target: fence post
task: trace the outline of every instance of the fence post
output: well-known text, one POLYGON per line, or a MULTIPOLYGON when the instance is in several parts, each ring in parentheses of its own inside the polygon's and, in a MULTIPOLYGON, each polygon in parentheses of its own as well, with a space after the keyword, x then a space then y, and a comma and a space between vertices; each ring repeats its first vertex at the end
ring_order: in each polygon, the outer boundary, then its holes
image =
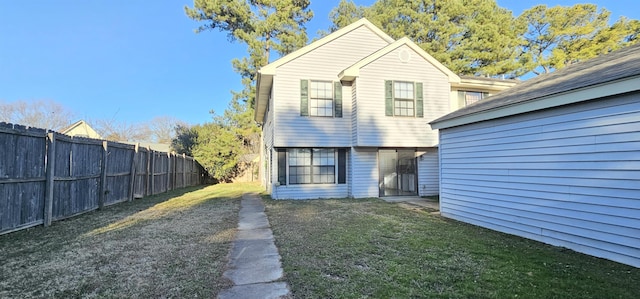
POLYGON ((139 143, 136 143, 135 146, 132 159, 132 163, 130 173, 130 177, 129 196, 128 201, 132 201, 134 197, 135 184, 136 178, 136 168, 137 164, 139 147, 139 143))
POLYGON ((100 186, 99 190, 98 205, 98 209, 102 209, 104 206, 106 194, 107 190, 106 191, 107 179, 107 169, 108 147, 108 142, 105 140, 102 145, 103 147, 103 151, 101 167, 100 186))
POLYGON ((167 191, 168 191, 172 190, 171 185, 171 155, 168 151, 167 154, 167 191))
POLYGON ((155 151, 152 151, 151 148, 149 152, 150 154, 150 186, 151 192, 150 190, 150 195, 154 195, 155 193, 154 183, 155 169, 155 151))
POLYGON ((51 225, 52 219, 53 195, 54 191, 54 183, 55 161, 55 133, 51 132, 46 135, 47 149, 46 180, 45 193, 44 216, 44 226, 46 227, 51 225))
POLYGON ((182 187, 186 187, 186 155, 184 152, 182 155, 183 162, 182 165, 182 183, 183 181, 182 187))
POLYGON ((144 196, 152 195, 151 194, 150 180, 151 174, 150 175, 151 163, 151 158, 152 160, 150 147, 147 146, 146 149, 147 149, 147 153, 146 157, 147 157, 146 165, 145 184, 145 192, 144 196))
POLYGON ((190 186, 195 186, 198 185, 194 182, 197 180, 194 180, 195 164, 195 158, 191 157, 191 162, 190 179, 190 186))

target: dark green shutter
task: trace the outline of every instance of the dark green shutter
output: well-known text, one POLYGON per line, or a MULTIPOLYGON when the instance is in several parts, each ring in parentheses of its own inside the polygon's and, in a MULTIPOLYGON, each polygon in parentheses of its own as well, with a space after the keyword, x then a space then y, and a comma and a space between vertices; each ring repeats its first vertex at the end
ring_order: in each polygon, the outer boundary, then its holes
POLYGON ((393 81, 389 80, 385 80, 385 115, 388 116, 393 116, 393 81))
POLYGON ((286 150, 284 149, 278 149, 277 152, 277 158, 278 164, 277 168, 278 174, 277 172, 278 177, 278 181, 280 185, 286 185, 286 150))
POLYGON ((300 103, 300 115, 303 116, 308 116, 309 114, 308 99, 308 80, 301 80, 300 83, 300 96, 301 94, 300 103))
POLYGON ((336 81, 338 82, 334 82, 334 113, 335 117, 341 118, 343 116, 342 111, 342 85, 340 81, 336 81))
POLYGON ((416 117, 420 117, 420 118, 424 117, 423 100, 423 85, 421 82, 417 82, 416 84, 415 82, 416 98, 416 117))
POLYGON ((338 184, 345 184, 346 182, 346 150, 344 149, 338 149, 338 184))

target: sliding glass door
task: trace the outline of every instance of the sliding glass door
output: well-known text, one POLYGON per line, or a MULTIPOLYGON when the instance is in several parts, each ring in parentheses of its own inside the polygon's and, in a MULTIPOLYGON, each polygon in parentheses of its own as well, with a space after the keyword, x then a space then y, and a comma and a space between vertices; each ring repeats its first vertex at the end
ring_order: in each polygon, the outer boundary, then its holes
POLYGON ((394 149, 390 150, 386 149, 378 151, 379 167, 379 196, 417 196, 417 178, 416 165, 415 150, 394 149))

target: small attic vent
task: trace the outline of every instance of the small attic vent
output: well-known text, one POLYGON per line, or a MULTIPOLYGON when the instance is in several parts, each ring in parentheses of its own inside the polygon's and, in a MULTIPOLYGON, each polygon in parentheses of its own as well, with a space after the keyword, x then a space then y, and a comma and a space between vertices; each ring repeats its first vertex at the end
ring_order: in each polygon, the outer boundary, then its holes
POLYGON ((406 49, 402 49, 398 52, 399 60, 403 63, 408 63, 411 59, 411 52, 406 49))

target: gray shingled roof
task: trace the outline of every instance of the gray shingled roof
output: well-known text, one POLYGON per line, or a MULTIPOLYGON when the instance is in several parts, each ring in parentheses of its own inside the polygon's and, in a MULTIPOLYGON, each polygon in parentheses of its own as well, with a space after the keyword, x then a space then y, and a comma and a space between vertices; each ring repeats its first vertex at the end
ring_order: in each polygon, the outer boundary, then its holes
POLYGON ((549 96, 621 79, 640 75, 640 43, 586 61, 571 65, 559 70, 530 79, 488 98, 448 114, 431 122, 431 124, 448 120, 472 114, 480 113, 502 107, 533 101, 549 96))

